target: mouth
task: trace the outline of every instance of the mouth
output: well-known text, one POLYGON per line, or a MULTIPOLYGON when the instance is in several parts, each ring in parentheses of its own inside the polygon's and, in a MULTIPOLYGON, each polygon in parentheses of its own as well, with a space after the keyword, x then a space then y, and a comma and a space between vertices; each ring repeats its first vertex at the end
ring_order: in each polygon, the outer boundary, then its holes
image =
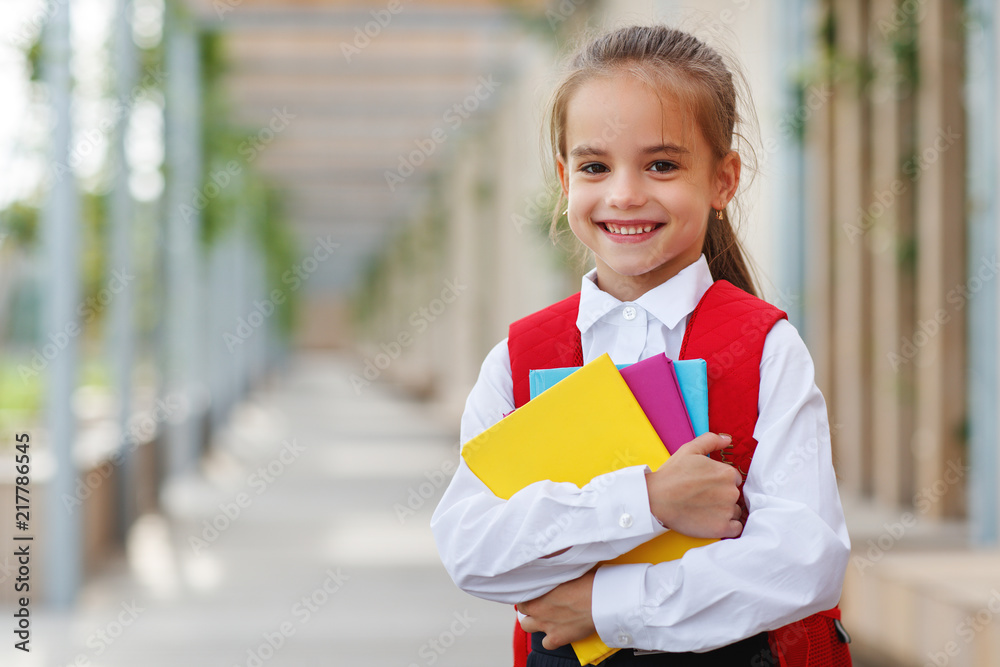
POLYGON ((608 236, 617 241, 638 242, 649 237, 666 224, 648 221, 622 221, 616 222, 606 221, 596 223, 608 236))

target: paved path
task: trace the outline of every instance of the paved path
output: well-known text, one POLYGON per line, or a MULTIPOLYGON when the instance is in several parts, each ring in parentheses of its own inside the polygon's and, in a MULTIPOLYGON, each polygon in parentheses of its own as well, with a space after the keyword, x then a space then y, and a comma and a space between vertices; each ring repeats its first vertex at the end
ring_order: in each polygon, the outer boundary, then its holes
MULTIPOLYGON (((427 523, 447 480, 439 471, 457 457, 457 425, 443 426, 426 417, 418 405, 373 384, 358 397, 345 379, 353 369, 333 355, 298 356, 289 374, 242 406, 206 464, 204 476, 171 487, 165 502, 165 516, 148 516, 134 529, 126 558, 86 585, 76 612, 68 617, 37 613, 30 656, 17 655, 6 638, 0 650, 0 665, 124 667, 229 667, 358 665, 396 667, 509 665, 510 608, 472 598, 458 590, 441 567, 427 523), (412 493, 413 515, 399 513, 412 493)), ((5 638, 12 628, 10 620, 0 625, 5 638)))

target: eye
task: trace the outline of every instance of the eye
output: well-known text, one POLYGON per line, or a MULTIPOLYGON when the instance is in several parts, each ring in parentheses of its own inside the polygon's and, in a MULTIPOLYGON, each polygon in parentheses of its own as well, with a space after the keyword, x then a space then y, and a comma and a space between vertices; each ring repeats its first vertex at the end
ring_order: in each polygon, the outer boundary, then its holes
POLYGON ((605 173, 605 172, 609 171, 607 167, 600 163, 588 163, 580 167, 580 171, 584 173, 593 174, 605 173))
POLYGON ((675 163, 662 160, 654 161, 650 166, 651 170, 658 173, 668 173, 677 169, 678 167, 675 163))

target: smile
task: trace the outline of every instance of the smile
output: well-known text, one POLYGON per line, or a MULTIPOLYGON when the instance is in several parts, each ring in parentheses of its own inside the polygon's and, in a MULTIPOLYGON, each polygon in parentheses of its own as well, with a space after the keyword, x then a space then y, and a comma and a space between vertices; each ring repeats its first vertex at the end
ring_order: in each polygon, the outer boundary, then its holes
POLYGON ((607 232, 614 235, 628 236, 641 234, 650 232, 664 225, 661 223, 625 224, 618 224, 610 222, 597 223, 601 227, 607 232))

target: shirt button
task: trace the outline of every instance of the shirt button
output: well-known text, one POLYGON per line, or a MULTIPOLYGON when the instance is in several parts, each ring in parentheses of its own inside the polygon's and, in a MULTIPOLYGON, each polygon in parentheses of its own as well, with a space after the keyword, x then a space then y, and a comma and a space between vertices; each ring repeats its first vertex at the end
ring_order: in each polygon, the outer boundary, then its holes
POLYGON ((617 643, 624 645, 632 644, 632 638, 630 634, 624 633, 620 633, 617 637, 617 643))
POLYGON ((627 306, 623 309, 622 314, 625 319, 629 321, 635 319, 637 312, 636 308, 632 306, 627 306))
POLYGON ((633 519, 631 515, 627 513, 623 513, 619 519, 619 523, 620 527, 627 529, 633 525, 633 519))

